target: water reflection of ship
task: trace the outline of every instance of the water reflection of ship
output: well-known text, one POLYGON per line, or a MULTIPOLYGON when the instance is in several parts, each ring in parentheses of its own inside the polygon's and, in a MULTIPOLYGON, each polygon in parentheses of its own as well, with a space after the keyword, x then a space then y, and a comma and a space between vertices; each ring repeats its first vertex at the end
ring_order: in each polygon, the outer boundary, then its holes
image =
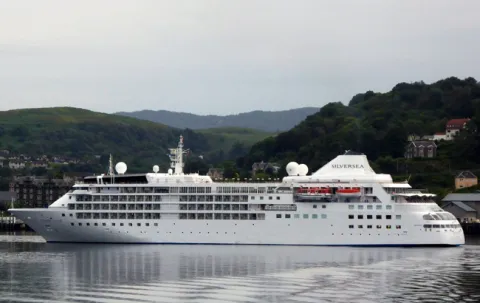
POLYGON ((151 281, 191 279, 203 277, 253 276, 313 267, 340 267, 361 266, 412 257, 429 259, 446 257, 458 255, 462 252, 462 248, 455 248, 443 250, 427 249, 416 250, 402 249, 332 248, 305 247, 300 249, 292 247, 255 247, 193 246, 151 246, 147 245, 133 246, 114 245, 110 246, 69 246, 66 252, 64 245, 60 245, 53 250, 63 249, 64 261, 61 268, 56 268, 55 271, 69 277, 71 282, 76 281, 83 283, 90 282, 95 279, 101 279, 104 284, 143 283, 151 281))
MULTIPOLYGON (((445 267, 451 275, 451 280, 462 280, 459 261, 464 253, 465 247, 441 249, 358 248, 334 247, 223 246, 187 246, 129 245, 82 245, 28 243, 24 248, 21 244, 6 247, 9 251, 0 256, 0 283, 0 293, 7 288, 9 293, 51 302, 58 300, 72 300, 114 302, 120 300, 140 301, 144 300, 157 302, 163 296, 166 302, 187 302, 205 294, 205 300, 224 300, 226 294, 234 294, 242 287, 245 295, 250 297, 271 296, 275 302, 288 301, 292 293, 303 292, 308 297, 330 299, 345 295, 337 285, 349 285, 351 292, 371 293, 378 284, 401 297, 412 295, 404 285, 424 283, 426 276, 440 283, 445 280, 445 267), (43 287, 37 287, 40 279, 43 287)), ((340 301, 353 302, 352 296, 340 301)), ((0 251, 4 251, 5 246, 0 246, 0 251)), ((380 292, 379 299, 385 299, 380 292)), ((247 301, 236 298, 240 302, 247 301)))

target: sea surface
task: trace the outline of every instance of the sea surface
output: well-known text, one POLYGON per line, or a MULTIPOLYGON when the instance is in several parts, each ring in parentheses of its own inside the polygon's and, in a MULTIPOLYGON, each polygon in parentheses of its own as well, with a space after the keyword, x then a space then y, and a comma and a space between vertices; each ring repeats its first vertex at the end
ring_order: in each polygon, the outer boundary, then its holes
POLYGON ((41 237, 32 234, 0 234, 0 302, 227 302, 480 302, 480 239, 468 239, 468 245, 454 248, 372 248, 326 247, 249 246, 158 245, 46 244, 41 237))

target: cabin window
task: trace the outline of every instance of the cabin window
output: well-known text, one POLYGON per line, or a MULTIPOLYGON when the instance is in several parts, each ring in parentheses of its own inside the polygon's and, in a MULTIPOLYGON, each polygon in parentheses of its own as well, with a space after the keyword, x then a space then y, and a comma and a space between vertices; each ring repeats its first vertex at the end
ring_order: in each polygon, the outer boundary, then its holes
POLYGON ((374 217, 371 215, 367 215, 367 219, 372 219, 374 217))
POLYGON ((322 205, 322 208, 325 209, 326 207, 326 205, 322 205))
POLYGON ((376 227, 377 229, 381 229, 381 225, 377 225, 376 227))
POLYGON ((74 226, 74 223, 71 223, 71 226, 74 226))
POLYGON ((297 219, 301 218, 300 217, 300 215, 298 214, 294 214, 294 218, 297 219))
POLYGON ((376 215, 376 219, 382 219, 382 215, 376 215))
POLYGON ((313 208, 317 208, 317 205, 313 205, 313 208))
POLYGON ((386 228, 387 229, 391 229, 391 225, 387 225, 386 228))
POLYGON ((363 228, 363 225, 358 225, 358 228, 361 229, 363 228))
POLYGON ((275 198, 278 200, 280 200, 280 197, 278 196, 275 198))
POLYGON ((349 204, 348 209, 354 209, 354 205, 350 205, 349 204))
POLYGON ((312 219, 318 219, 318 215, 316 214, 312 214, 312 219))
POLYGON ((382 208, 382 206, 380 205, 376 205, 376 209, 379 210, 383 209, 382 208))
POLYGON ((327 217, 327 215, 326 214, 322 214, 321 217, 322 219, 326 219, 327 217))
MULTIPOLYGON (((386 209, 389 210, 393 209, 392 208, 392 206, 390 205, 386 205, 386 209)), ((392 198, 394 198, 393 196, 392 198)))
POLYGON ((373 208, 373 206, 371 205, 367 205, 367 209, 370 210, 374 209, 373 208))
POLYGON ((269 200, 272 200, 274 198, 270 196, 269 195, 269 200))
POLYGON ((307 214, 303 214, 303 218, 306 219, 310 218, 309 217, 309 215, 307 214))
POLYGON ((372 227, 372 225, 367 225, 367 229, 371 229, 372 227))
POLYGON ((391 215, 386 215, 386 219, 391 219, 391 215))
POLYGON ((282 218, 282 215, 280 214, 276 214, 276 218, 282 218))
POLYGON ((285 218, 290 219, 291 217, 291 215, 289 214, 285 214, 285 218))
POLYGON ((348 215, 349 220, 350 219, 354 219, 354 215, 348 215))
POLYGON ((363 219, 363 215, 358 215, 358 219, 363 219))
POLYGON ((396 225, 396 229, 401 229, 401 225, 396 225))
POLYGON ((396 219, 398 220, 401 219, 401 215, 396 215, 396 219))
POLYGON ((251 200, 254 200, 256 198, 253 196, 251 196, 251 200))
POLYGON ((349 228, 352 229, 354 228, 354 225, 349 225, 349 228))

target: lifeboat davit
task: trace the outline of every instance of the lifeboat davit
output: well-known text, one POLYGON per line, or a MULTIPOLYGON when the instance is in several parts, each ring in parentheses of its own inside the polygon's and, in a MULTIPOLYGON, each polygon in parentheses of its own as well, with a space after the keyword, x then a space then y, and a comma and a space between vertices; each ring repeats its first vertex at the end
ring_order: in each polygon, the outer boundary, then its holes
POLYGON ((361 191, 360 188, 340 188, 336 190, 337 195, 344 196, 359 196, 361 195, 361 191))

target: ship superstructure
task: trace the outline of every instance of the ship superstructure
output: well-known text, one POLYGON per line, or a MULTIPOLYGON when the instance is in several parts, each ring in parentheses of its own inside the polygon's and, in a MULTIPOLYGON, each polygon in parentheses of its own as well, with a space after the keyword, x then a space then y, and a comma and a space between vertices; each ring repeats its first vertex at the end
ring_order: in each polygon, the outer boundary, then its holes
POLYGON ((214 182, 210 177, 197 174, 183 174, 183 140, 181 136, 177 148, 170 149, 171 168, 161 174, 157 165, 153 166, 153 172, 144 174, 126 174, 127 165, 121 161, 115 165, 116 175, 112 170, 106 175, 86 177, 83 182, 75 184, 72 190, 45 209, 10 209, 9 211, 22 220, 49 242, 215 244, 324 245, 401 246, 455 246, 465 244, 463 231, 455 216, 442 210, 433 200, 435 195, 412 189, 408 182, 394 183, 390 175, 376 174, 371 168, 365 155, 349 152, 337 157, 309 176, 308 166, 290 162, 286 167, 288 175, 279 182, 214 182))

